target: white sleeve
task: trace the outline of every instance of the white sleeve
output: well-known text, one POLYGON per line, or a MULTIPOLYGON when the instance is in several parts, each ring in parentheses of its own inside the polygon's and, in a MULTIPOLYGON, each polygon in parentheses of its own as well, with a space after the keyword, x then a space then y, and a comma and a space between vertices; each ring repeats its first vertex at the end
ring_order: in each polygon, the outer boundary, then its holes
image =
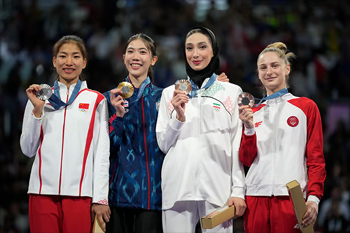
POLYGON ((166 88, 162 94, 158 116, 156 128, 156 133, 158 145, 162 152, 166 154, 168 151, 175 143, 185 122, 181 122, 175 117, 170 117, 173 110, 172 108, 168 107, 171 99, 170 97, 174 93, 172 92, 173 88, 166 88))
POLYGON ((240 88, 238 92, 237 90, 237 95, 233 97, 234 111, 232 117, 232 124, 234 128, 231 140, 232 149, 231 153, 232 161, 232 184, 231 197, 239 197, 243 199, 244 199, 245 193, 245 177, 243 164, 240 162, 239 157, 239 150, 241 141, 242 133, 242 123, 240 119, 239 118, 239 114, 237 101, 239 93, 243 92, 240 88))
POLYGON ((105 97, 99 104, 96 110, 95 122, 94 135, 94 141, 95 145, 94 150, 94 166, 93 189, 93 198, 92 202, 102 204, 108 205, 109 176, 109 166, 110 144, 108 120, 108 115, 107 102, 105 97))
POLYGON ((24 154, 29 157, 33 157, 36 153, 38 149, 40 142, 40 136, 41 130, 42 120, 44 116, 44 111, 39 119, 33 114, 33 111, 34 107, 30 100, 28 100, 25 110, 23 120, 22 129, 22 133, 20 139, 20 146, 23 153, 24 154))

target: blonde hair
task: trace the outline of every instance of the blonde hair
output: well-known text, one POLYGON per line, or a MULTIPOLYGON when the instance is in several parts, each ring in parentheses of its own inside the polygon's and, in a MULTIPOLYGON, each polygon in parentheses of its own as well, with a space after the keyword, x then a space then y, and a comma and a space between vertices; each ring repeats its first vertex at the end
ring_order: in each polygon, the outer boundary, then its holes
POLYGON ((284 64, 290 65, 290 61, 295 58, 296 58, 296 55, 293 53, 288 51, 287 47, 284 43, 280 42, 277 42, 270 44, 259 54, 258 59, 259 60, 261 56, 262 55, 268 52, 276 52, 281 59, 286 63, 284 64))

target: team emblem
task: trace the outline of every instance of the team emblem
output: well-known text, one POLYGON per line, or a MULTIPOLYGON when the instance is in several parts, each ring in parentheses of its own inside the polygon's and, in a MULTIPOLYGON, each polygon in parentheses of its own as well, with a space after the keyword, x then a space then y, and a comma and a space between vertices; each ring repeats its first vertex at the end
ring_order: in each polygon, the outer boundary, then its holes
POLYGON ((213 103, 213 109, 214 107, 215 111, 219 111, 221 109, 221 105, 216 103, 213 103))
POLYGON ((297 117, 296 116, 292 116, 287 119, 287 124, 292 127, 296 127, 299 123, 299 121, 297 117))
POLYGON ((89 103, 79 103, 79 111, 82 112, 87 112, 89 108, 89 103))

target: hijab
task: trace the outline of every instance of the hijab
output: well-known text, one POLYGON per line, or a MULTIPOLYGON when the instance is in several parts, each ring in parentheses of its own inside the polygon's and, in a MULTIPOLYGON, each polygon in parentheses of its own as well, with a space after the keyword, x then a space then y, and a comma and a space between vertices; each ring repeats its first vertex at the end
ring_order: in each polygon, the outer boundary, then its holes
MULTIPOLYGON (((194 30, 199 29, 199 32, 194 32, 197 33, 201 33, 207 36, 209 36, 213 51, 213 56, 208 66, 201 70, 197 71, 192 69, 190 65, 188 63, 186 57, 186 47, 184 48, 186 67, 186 72, 193 82, 196 83, 199 88, 201 87, 205 79, 212 76, 214 72, 218 70, 219 68, 220 60, 219 62, 217 41, 215 36, 213 32, 207 28, 203 27, 195 27, 188 33, 185 40, 189 37, 189 33, 190 33, 194 30)), ((186 46, 185 44, 184 42, 184 46, 186 46)), ((194 34, 193 32, 191 35, 194 34)))

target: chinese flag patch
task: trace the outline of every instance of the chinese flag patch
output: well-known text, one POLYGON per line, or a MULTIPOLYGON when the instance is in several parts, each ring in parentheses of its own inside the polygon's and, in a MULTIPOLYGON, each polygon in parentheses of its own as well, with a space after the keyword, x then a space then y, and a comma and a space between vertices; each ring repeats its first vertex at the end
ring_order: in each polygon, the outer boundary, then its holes
POLYGON ((89 104, 87 103, 79 103, 79 109, 89 109, 89 104))

